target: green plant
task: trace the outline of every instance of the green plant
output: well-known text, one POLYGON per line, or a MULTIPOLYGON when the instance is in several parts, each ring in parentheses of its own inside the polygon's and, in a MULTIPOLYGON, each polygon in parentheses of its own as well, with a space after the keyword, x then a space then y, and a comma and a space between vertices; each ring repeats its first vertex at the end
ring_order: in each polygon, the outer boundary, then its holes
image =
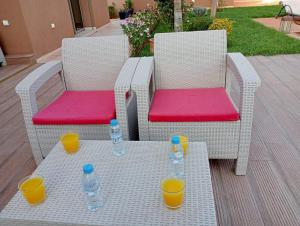
POLYGON ((188 19, 184 21, 184 31, 193 31, 208 30, 208 29, 212 23, 212 19, 208 16, 203 16, 201 17, 193 17, 188 19))
POLYGON ((112 18, 116 17, 116 13, 115 4, 113 1, 112 5, 111 5, 108 7, 109 13, 110 18, 112 18))
POLYGON ((197 16, 203 16, 207 14, 207 9, 203 7, 195 7, 192 9, 194 14, 197 16))
POLYGON ((128 36, 131 48, 131 54, 132 56, 136 56, 138 55, 146 40, 150 38, 151 36, 151 31, 155 26, 157 23, 157 19, 158 17, 156 11, 152 10, 149 10, 145 11, 137 12, 134 16, 123 21, 121 21, 121 25, 124 32, 127 36, 128 36))
POLYGON ((124 7, 126 9, 132 9, 133 7, 133 1, 131 0, 125 0, 124 7))
POLYGON ((174 0, 154 0, 157 2, 157 6, 159 18, 159 20, 166 24, 170 24, 171 27, 174 27, 174 0))
POLYGON ((213 22, 209 27, 208 29, 211 30, 226 30, 228 35, 232 35, 231 34, 233 30, 233 21, 232 21, 227 18, 215 18, 213 21, 213 22))

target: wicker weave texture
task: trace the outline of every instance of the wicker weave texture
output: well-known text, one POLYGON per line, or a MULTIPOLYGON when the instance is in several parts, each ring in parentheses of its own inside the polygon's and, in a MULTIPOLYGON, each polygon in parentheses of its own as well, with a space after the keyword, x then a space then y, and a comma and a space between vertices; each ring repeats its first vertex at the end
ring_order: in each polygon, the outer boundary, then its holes
POLYGON ((112 153, 112 144, 108 141, 81 141, 80 151, 74 155, 66 155, 60 143, 55 147, 34 173, 44 176, 47 188, 48 198, 42 205, 35 207, 29 207, 19 192, 15 196, 0 215, 0 225, 6 226, 19 225, 106 225, 190 225, 216 225, 216 220, 214 202, 208 159, 205 143, 190 143, 186 161, 186 179, 185 200, 183 205, 180 209, 173 211, 168 209, 163 205, 160 188, 160 181, 168 175, 167 153, 170 147, 168 142, 125 142, 128 154, 122 157, 115 157, 112 153), (81 190, 82 165, 89 162, 94 164, 96 171, 101 178, 103 192, 105 199, 105 206, 94 213, 86 209, 83 192, 81 190))
MULTIPOLYGON (((107 125, 69 125, 37 126, 33 125, 32 120, 33 115, 37 113, 38 109, 37 105, 36 94, 40 87, 56 74, 61 73, 63 81, 70 81, 70 79, 76 79, 75 83, 83 86, 78 90, 85 90, 91 88, 88 83, 93 80, 93 73, 99 70, 103 70, 114 71, 115 75, 108 80, 99 72, 98 77, 95 81, 103 78, 104 83, 107 87, 99 86, 94 87, 97 90, 106 89, 114 89, 115 93, 116 112, 123 134, 124 140, 133 139, 137 139, 138 135, 137 127, 136 98, 131 95, 127 98, 128 94, 131 94, 131 82, 140 58, 134 58, 128 59, 128 39, 123 36, 106 36, 108 37, 92 38, 68 39, 64 41, 65 45, 63 49, 64 61, 67 61, 67 67, 61 62, 57 61, 50 62, 41 66, 31 73, 22 81, 16 86, 16 91, 19 95, 21 99, 23 113, 27 131, 32 150, 36 163, 39 164, 57 142, 62 134, 68 131, 78 132, 81 137, 85 139, 109 139, 109 130, 107 125), (69 61, 68 57, 74 60, 74 56, 69 53, 64 54, 64 51, 69 52, 73 50, 68 49, 80 44, 81 41, 85 49, 84 55, 77 55, 82 61, 86 61, 87 65, 76 64, 73 69, 70 69, 72 60, 69 61), (83 77, 70 76, 66 79, 65 67, 71 71, 73 70, 77 73, 84 71, 87 66, 93 71, 91 78, 87 78, 89 75, 89 71, 82 74, 83 77), (120 56, 114 58, 110 56, 112 61, 108 64, 109 56, 107 48, 102 52, 94 48, 104 44, 110 44, 113 54, 119 53, 120 56), (101 62, 96 66, 96 62, 88 63, 86 58, 93 59, 90 61, 102 59, 100 54, 104 54, 103 58, 105 58, 106 62, 104 66, 101 62), (116 51, 113 49, 116 47, 121 48, 116 51), (97 67, 92 70, 91 67, 97 67)), ((67 88, 71 87, 67 84, 67 88)))
POLYGON ((62 54, 64 73, 66 84, 68 90, 110 90, 114 89, 115 82, 121 69, 129 56, 128 49, 128 41, 127 36, 123 35, 118 36, 93 37, 73 38, 64 39, 62 43, 62 54))
MULTIPOLYGON (((200 75, 207 74, 206 71, 198 72, 198 77, 193 76, 193 72, 188 71, 175 77, 178 65, 182 66, 186 57, 188 58, 196 52, 201 52, 203 47, 200 43, 207 43, 210 34, 216 34, 218 43, 214 43, 204 48, 210 48, 211 54, 197 56, 202 58, 192 61, 193 64, 198 64, 197 60, 202 60, 208 64, 211 64, 208 60, 220 51, 224 51, 223 44, 226 41, 225 33, 221 31, 214 33, 208 32, 206 35, 202 32, 163 34, 157 36, 158 43, 155 43, 156 47, 156 53, 154 57, 146 57, 141 59, 132 82, 132 88, 137 96, 137 106, 138 112, 139 134, 141 140, 162 140, 166 139, 173 133, 179 132, 186 133, 194 141, 205 141, 208 145, 208 154, 209 158, 230 159, 236 159, 236 175, 246 175, 249 152, 253 116, 254 98, 256 90, 260 85, 260 79, 256 72, 244 56, 239 53, 231 53, 226 55, 224 70, 228 69, 233 74, 234 80, 225 77, 226 84, 215 83, 216 87, 225 85, 226 89, 230 96, 231 87, 230 83, 237 80, 240 89, 238 94, 239 100, 236 107, 240 114, 241 120, 236 122, 231 122, 177 123, 152 123, 148 121, 148 117, 152 99, 155 89, 189 88, 210 87, 200 75), (160 65, 165 65, 168 70, 174 69, 174 73, 170 74, 166 73, 162 74, 159 70, 163 70, 160 65), (194 49, 193 51, 184 53, 183 49, 186 45, 188 49, 194 49), (176 58, 181 56, 182 59, 179 64, 176 58), (188 36, 190 38, 189 43, 185 43, 188 36), (175 53, 175 59, 171 56, 175 53), (153 80, 155 85, 151 84, 153 80), (169 65, 166 65, 166 60, 169 65)), ((188 68, 191 62, 187 62, 188 68)), ((212 60, 212 65, 216 68, 212 60)))
POLYGON ((180 133, 188 136, 189 141, 195 141, 206 142, 208 150, 208 155, 210 159, 236 159, 238 155, 240 121, 235 122, 228 123, 226 122, 211 122, 195 123, 196 122, 189 123, 153 123, 149 122, 149 132, 151 140, 157 140, 162 141, 170 139, 171 135, 180 133))
POLYGON ((226 61, 226 54, 227 50, 226 41, 226 31, 222 30, 216 31, 187 32, 155 34, 155 49, 154 53, 155 63, 156 88, 160 89, 183 88, 219 87, 224 87, 225 83, 226 61))

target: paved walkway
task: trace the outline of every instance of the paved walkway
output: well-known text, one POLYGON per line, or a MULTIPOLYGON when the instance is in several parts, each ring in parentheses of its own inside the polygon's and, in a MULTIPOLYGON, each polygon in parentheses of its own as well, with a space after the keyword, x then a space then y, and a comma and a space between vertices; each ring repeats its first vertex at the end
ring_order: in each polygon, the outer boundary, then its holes
MULTIPOLYGON (((246 176, 235 176, 232 170, 233 161, 229 160, 214 160, 210 161, 213 189, 216 206, 217 218, 219 225, 235 225, 239 226, 246 225, 290 225, 300 225, 300 125, 300 55, 283 55, 270 57, 258 56, 248 58, 262 78, 262 86, 258 89, 255 101, 255 110, 248 171, 246 176)), ((17 191, 17 185, 20 179, 30 174, 36 167, 26 133, 19 97, 15 93, 15 86, 32 70, 39 66, 36 65, 0 83, 0 211, 17 191)), ((52 79, 39 91, 38 106, 43 107, 63 91, 61 81, 58 76, 52 79)))
MULTIPOLYGON (((109 23, 97 29, 93 30, 84 31, 76 35, 76 37, 91 37, 104 36, 119 35, 124 34, 120 25, 120 21, 117 19, 112 19, 109 23)), ((61 60, 61 48, 59 48, 37 59, 37 63, 45 63, 54 60, 61 60)))
MULTIPOLYGON (((254 20, 266 26, 274 29, 278 31, 279 31, 280 26, 280 22, 281 20, 279 17, 278 19, 274 18, 258 18, 254 20)), ((294 23, 292 23, 292 25, 290 33, 286 35, 298 39, 300 39, 300 25, 298 25, 294 23)))

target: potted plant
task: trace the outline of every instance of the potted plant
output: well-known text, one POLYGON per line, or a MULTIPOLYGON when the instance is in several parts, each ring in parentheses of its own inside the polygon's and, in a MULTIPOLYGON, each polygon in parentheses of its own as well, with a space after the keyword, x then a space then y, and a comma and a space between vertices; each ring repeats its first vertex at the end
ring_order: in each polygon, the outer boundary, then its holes
POLYGON ((127 10, 127 17, 132 16, 134 12, 133 5, 133 4, 132 0, 125 0, 124 8, 127 10))
POLYGON ((111 5, 108 7, 110 19, 112 19, 116 17, 115 4, 113 1, 112 5, 111 5))
POLYGON ((123 9, 122 8, 119 12, 119 18, 122 20, 126 19, 127 15, 127 10, 123 9))

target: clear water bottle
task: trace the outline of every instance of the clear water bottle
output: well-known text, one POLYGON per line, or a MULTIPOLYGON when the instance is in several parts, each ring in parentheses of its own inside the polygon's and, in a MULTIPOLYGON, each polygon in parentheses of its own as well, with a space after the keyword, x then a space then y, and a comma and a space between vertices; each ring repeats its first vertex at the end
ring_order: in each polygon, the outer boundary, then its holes
POLYGON ((90 211, 95 211, 100 207, 104 206, 104 201, 101 192, 100 184, 100 180, 98 176, 95 174, 93 165, 91 164, 85 164, 83 167, 83 171, 82 182, 83 190, 86 195, 86 199, 87 207, 90 211))
POLYGON ((124 147, 121 130, 120 126, 117 120, 116 119, 112 119, 114 120, 111 120, 111 127, 110 134, 113 145, 113 154, 117 156, 121 156, 126 154, 126 151, 124 147))
POLYGON ((169 153, 169 159, 171 167, 171 172, 172 176, 183 178, 184 176, 184 154, 182 146, 180 143, 180 137, 178 136, 174 136, 171 138, 171 142, 172 144, 171 149, 169 153))

